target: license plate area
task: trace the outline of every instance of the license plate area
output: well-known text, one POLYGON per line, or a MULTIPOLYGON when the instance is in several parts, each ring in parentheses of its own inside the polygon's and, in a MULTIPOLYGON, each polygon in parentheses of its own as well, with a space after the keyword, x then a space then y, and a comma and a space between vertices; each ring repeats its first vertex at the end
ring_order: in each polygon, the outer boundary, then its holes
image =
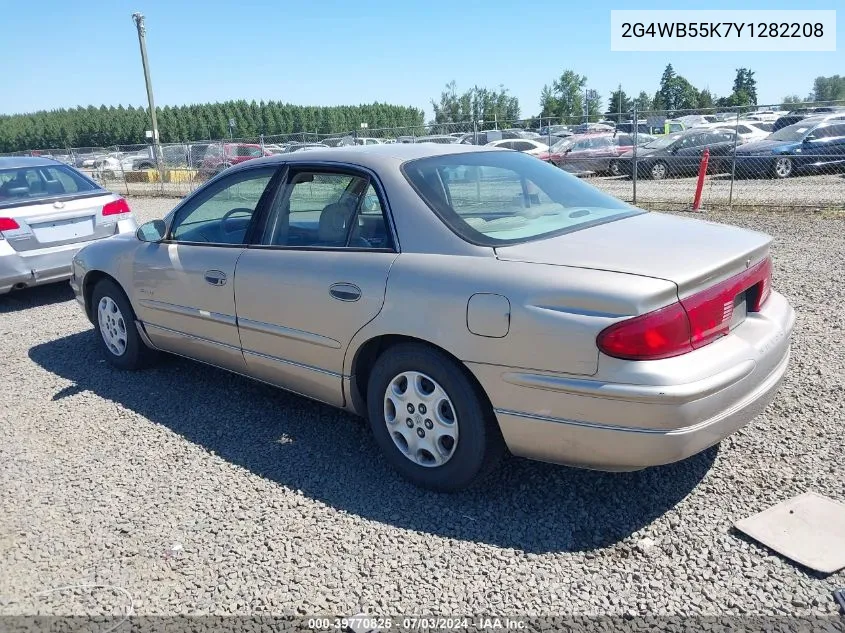
POLYGON ((729 325, 729 330, 731 330, 743 323, 747 316, 747 298, 748 290, 739 294, 734 298, 730 324, 729 325))
POLYGON ((30 226, 36 239, 42 244, 46 244, 56 242, 66 242, 78 239, 83 239, 92 236, 94 232, 94 223, 92 215, 87 217, 64 219, 31 224, 30 226))

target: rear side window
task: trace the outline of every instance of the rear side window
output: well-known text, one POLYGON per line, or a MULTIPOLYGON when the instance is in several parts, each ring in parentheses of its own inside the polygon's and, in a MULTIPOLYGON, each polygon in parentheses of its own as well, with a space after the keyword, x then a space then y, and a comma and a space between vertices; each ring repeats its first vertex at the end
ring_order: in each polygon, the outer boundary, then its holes
POLYGON ((526 154, 515 152, 477 152, 443 155, 409 161, 401 167, 402 172, 424 202, 459 236, 472 243, 490 246, 518 243, 542 237, 571 231, 643 212, 608 195, 557 168, 526 154))
POLYGON ((54 166, 28 167, 13 169, 0 170, 0 206, 7 204, 17 204, 23 201, 101 191, 99 186, 69 167, 61 165, 54 166))
POLYGON ((832 138, 845 136, 845 124, 837 124, 818 128, 813 132, 814 138, 832 138))

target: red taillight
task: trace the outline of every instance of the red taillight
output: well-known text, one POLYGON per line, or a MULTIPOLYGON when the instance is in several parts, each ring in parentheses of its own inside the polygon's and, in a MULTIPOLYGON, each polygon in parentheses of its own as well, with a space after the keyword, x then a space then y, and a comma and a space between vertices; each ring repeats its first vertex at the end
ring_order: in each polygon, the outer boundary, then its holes
POLYGON ((11 218, 6 218, 0 217, 0 231, 8 231, 18 229, 20 228, 19 224, 15 220, 11 218))
POLYGON ((766 258, 751 268, 716 285, 664 308, 611 325, 600 333, 597 339, 597 345, 602 352, 613 357, 632 360, 653 360, 677 356, 702 347, 728 333, 733 314, 734 300, 740 294, 750 289, 754 292, 748 297, 747 310, 751 312, 759 311, 770 295, 772 267, 770 259, 766 258))
POLYGON ((681 303, 675 303, 661 309, 611 325, 599 334, 597 344, 600 350, 606 354, 618 358, 633 360, 654 360, 676 356, 693 350, 690 340, 690 323, 681 303))
POLYGON ((125 199, 121 198, 108 203, 102 208, 102 216, 114 215, 128 213, 131 211, 125 199))

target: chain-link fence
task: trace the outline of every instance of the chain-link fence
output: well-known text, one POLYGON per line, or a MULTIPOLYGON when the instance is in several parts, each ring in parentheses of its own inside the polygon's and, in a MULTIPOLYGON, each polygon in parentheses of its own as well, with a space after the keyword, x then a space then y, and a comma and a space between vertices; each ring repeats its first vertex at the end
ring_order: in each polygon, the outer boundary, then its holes
POLYGON ((553 164, 628 202, 651 208, 691 208, 703 174, 700 196, 702 208, 747 207, 776 208, 842 208, 845 204, 845 102, 750 107, 680 111, 631 111, 608 114, 601 120, 555 117, 518 121, 470 121, 385 129, 362 129, 328 134, 303 132, 295 134, 196 141, 169 144, 36 150, 17 154, 49 156, 78 168, 123 195, 183 196, 225 168, 258 157, 329 147, 391 143, 455 143, 496 146, 528 153, 553 164))

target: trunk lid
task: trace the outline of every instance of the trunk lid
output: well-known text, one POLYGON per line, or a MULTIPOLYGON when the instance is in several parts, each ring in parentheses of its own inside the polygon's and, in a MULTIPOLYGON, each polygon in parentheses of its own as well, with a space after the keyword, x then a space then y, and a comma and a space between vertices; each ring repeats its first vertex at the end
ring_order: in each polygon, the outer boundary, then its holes
POLYGON ((90 241, 110 236, 115 233, 117 220, 127 219, 128 215, 102 216, 103 205, 118 199, 116 195, 106 192, 93 195, 75 196, 29 201, 24 205, 0 207, 0 217, 13 219, 20 228, 4 231, 2 235, 15 251, 21 252, 90 241))
POLYGON ((772 238, 765 234, 707 221, 649 212, 551 238, 510 246, 495 248, 498 259, 610 271, 666 280, 677 284, 680 299, 744 271, 766 257, 772 238))

